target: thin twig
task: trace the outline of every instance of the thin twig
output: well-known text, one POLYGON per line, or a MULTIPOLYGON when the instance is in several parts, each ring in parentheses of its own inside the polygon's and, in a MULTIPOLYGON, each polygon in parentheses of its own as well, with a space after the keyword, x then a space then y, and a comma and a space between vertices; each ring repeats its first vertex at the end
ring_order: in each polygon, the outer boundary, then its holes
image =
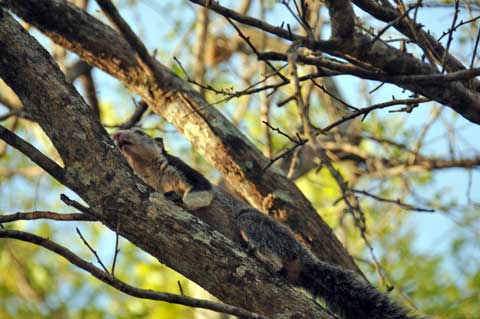
POLYGON ((60 197, 61 200, 67 205, 75 208, 85 214, 93 216, 99 215, 92 209, 84 206, 83 205, 76 201, 71 199, 66 195, 65 194, 61 194, 60 197))
POLYGON ((284 75, 277 71, 277 69, 270 61, 261 58, 261 55, 255 47, 251 42, 248 37, 243 34, 243 33, 228 16, 224 16, 227 20, 235 29, 241 38, 245 41, 255 54, 259 60, 264 60, 267 65, 275 72, 277 73, 282 80, 287 81, 288 81, 286 77, 284 75))
POLYGON ((353 107, 355 106, 349 104, 343 100, 327 90, 324 86, 319 84, 313 79, 311 79, 311 80, 317 88, 318 88, 333 99, 338 102, 346 106, 346 107, 355 111, 356 111, 360 110, 356 107, 353 107))
POLYGON ((480 28, 478 28, 477 32, 477 36, 475 41, 474 48, 472 53, 472 57, 469 68, 472 69, 474 64, 477 53, 479 43, 480 39, 480 28))
POLYGON ((298 133, 296 134, 296 138, 293 138, 278 128, 277 127, 273 127, 271 124, 266 121, 262 121, 263 125, 264 124, 273 131, 277 132, 281 135, 285 137, 292 142, 298 144, 303 144, 307 141, 300 137, 298 133))
POLYGON ((403 202, 399 199, 394 200, 392 199, 384 198, 374 194, 368 192, 364 190, 354 189, 352 187, 352 191, 356 193, 364 195, 372 198, 378 201, 392 203, 397 205, 408 210, 414 211, 431 213, 435 212, 435 210, 426 208, 417 207, 413 205, 406 203, 403 202))
POLYGON ((414 9, 419 7, 419 5, 415 5, 411 6, 404 12, 393 20, 388 23, 383 29, 379 31, 377 35, 374 37, 370 43, 370 46, 374 44, 389 28, 395 25, 401 20, 408 15, 410 11, 414 9))
POLYGON ((109 273, 108 269, 105 266, 101 260, 97 253, 89 244, 83 236, 77 226, 76 228, 75 228, 78 235, 79 235, 83 242, 93 254, 96 257, 97 261, 101 266, 106 273, 109 273))
POLYGON ((325 127, 320 130, 321 132, 325 132, 330 130, 335 127, 345 122, 353 119, 361 115, 365 116, 372 111, 377 109, 381 109, 392 106, 405 104, 406 105, 419 105, 417 104, 431 101, 426 98, 416 98, 414 99, 410 99, 394 100, 369 106, 361 109, 346 116, 344 116, 340 119, 329 125, 325 127))
POLYGON ((117 260, 117 256, 120 251, 119 247, 118 249, 119 243, 119 235, 120 227, 120 223, 118 220, 117 224, 116 233, 115 245, 114 256, 112 263, 111 270, 111 274, 114 275, 115 271, 116 262, 117 260))
POLYGON ((180 294, 181 296, 185 296, 183 288, 179 280, 178 279, 177 284, 179 288, 180 294))
POLYGON ((446 63, 449 52, 450 47, 453 40, 453 34, 455 30, 454 28, 458 17, 459 11, 459 0, 455 0, 455 9, 451 27, 449 30, 448 35, 448 39, 444 54, 442 58, 441 64, 442 68, 440 73, 444 73, 446 67, 446 63))

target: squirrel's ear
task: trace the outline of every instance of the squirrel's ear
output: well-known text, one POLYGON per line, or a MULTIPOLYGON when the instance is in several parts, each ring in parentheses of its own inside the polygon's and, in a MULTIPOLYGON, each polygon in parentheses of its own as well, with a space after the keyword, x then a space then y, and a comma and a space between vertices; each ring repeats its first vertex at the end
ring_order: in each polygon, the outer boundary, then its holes
POLYGON ((157 138, 154 138, 155 143, 163 150, 164 150, 164 146, 163 139, 159 137, 155 137, 157 138))

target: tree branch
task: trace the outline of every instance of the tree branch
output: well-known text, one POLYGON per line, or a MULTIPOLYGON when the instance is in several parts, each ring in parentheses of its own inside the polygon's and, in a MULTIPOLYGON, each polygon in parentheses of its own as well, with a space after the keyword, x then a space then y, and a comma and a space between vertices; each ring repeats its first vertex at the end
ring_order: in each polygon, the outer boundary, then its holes
POLYGON ((98 221, 94 217, 81 213, 62 214, 48 211, 35 211, 33 212, 19 212, 11 214, 6 214, 0 215, 0 223, 4 223, 16 221, 21 220, 29 220, 46 219, 58 221, 98 221))
POLYGON ((0 138, 13 147, 25 155, 36 164, 42 168, 54 178, 61 182, 65 182, 64 173, 64 169, 52 160, 46 156, 33 146, 0 124, 0 138))

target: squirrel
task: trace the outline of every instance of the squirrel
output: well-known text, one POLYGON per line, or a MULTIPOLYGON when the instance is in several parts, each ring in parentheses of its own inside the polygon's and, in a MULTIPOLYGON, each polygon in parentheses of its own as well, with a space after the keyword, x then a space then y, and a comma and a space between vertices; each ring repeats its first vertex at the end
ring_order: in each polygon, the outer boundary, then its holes
POLYGON ((164 147, 163 138, 152 138, 143 131, 139 129, 132 130, 121 130, 115 133, 113 137, 118 147, 125 158, 132 168, 149 186, 158 191, 163 191, 166 197, 177 202, 181 201, 183 207, 187 209, 197 209, 201 207, 209 206, 212 201, 213 197, 212 185, 204 176, 186 164, 180 159, 167 153, 164 147))
MULTIPOLYGON (((238 236, 233 236, 234 240, 275 272, 279 274, 292 284, 308 291, 315 297, 319 297, 327 304, 328 308, 338 316, 345 319, 413 319, 417 317, 411 315, 404 309, 390 300, 388 296, 373 287, 355 272, 321 261, 303 244, 297 241, 293 232, 285 225, 245 204, 237 204, 232 212, 232 223, 228 224, 238 236)), ((116 144, 133 169, 145 182, 158 191, 164 192, 167 198, 177 201, 181 199, 183 205, 188 209, 195 210, 211 205, 218 193, 204 176, 178 158, 166 153, 162 138, 152 138, 139 129, 117 131, 113 136, 116 144)))

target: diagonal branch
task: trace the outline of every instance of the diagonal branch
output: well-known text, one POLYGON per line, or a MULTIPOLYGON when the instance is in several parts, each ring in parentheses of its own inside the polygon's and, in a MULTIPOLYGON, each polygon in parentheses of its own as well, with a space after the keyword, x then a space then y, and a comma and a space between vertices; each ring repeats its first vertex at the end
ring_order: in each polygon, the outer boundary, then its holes
POLYGON ((0 223, 4 223, 17 221, 22 220, 29 220, 46 219, 58 221, 97 221, 94 217, 81 213, 62 214, 48 211, 35 211, 33 212, 19 212, 11 214, 6 214, 0 215, 0 223))
POLYGON ((50 240, 27 232, 4 229, 0 229, 0 238, 9 238, 31 243, 45 248, 61 256, 77 267, 86 271, 99 280, 131 296, 139 298, 155 300, 184 305, 186 306, 207 309, 217 312, 233 315, 238 317, 254 319, 267 319, 267 317, 256 314, 234 306, 214 302, 206 300, 199 299, 146 289, 137 288, 124 282, 107 272, 103 271, 92 264, 84 260, 68 249, 50 240))
POLYGON ((24 154, 31 160, 42 168, 54 178, 61 182, 64 182, 64 169, 52 160, 39 151, 38 149, 21 138, 17 135, 6 128, 0 124, 0 139, 4 140, 5 142, 24 154))

